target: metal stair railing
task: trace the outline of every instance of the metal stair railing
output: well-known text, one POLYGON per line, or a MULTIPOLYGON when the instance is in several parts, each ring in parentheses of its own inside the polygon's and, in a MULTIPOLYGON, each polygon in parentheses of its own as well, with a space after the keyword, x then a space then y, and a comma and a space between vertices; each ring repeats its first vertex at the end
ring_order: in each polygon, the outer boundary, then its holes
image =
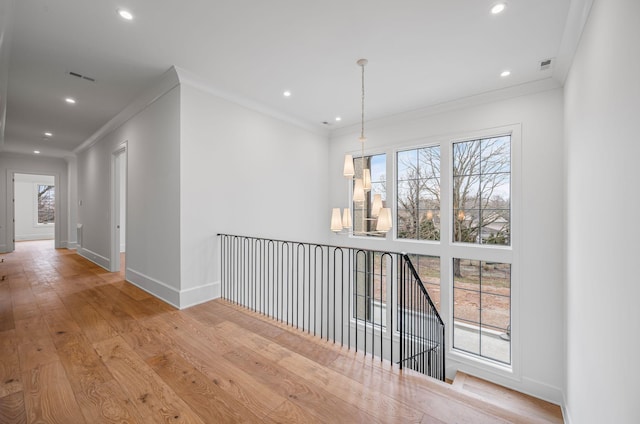
POLYGON ((321 338, 399 365, 444 381, 444 324, 408 256, 400 253, 304 242, 289 241, 225 234, 219 234, 221 295, 224 299, 321 338))

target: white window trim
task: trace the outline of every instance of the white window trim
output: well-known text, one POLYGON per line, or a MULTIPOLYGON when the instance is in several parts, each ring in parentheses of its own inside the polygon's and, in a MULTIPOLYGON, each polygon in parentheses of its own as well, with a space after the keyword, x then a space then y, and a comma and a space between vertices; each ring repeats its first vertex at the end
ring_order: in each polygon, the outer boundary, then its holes
POLYGON ((489 373, 499 375, 517 381, 521 381, 521 349, 519 309, 520 283, 521 218, 522 214, 521 202, 522 188, 521 123, 508 125, 422 139, 414 139, 391 147, 387 152, 387 166, 388 174, 393 176, 392 184, 387 184, 387 198, 393 200, 394 227, 397 227, 397 215, 396 186, 398 178, 396 161, 398 152, 425 147, 439 145, 441 154, 440 171, 441 196, 440 213, 440 241, 405 239, 397 238, 397 228, 392 229, 386 240, 391 240, 398 251, 409 251, 413 253, 440 257, 441 263, 441 314, 446 324, 446 350, 449 367, 453 362, 457 369, 475 374, 489 373), (511 242, 510 246, 478 245, 453 242, 453 219, 452 215, 453 201, 450 192, 453 180, 452 169, 452 157, 453 143, 495 137, 501 135, 511 135, 511 242), (453 258, 462 258, 509 263, 511 267, 511 364, 506 364, 458 350, 453 348, 453 271, 452 266, 453 258))
POLYGON ((441 192, 447 193, 448 199, 446 203, 446 230, 441 228, 441 234, 446 231, 448 243, 443 243, 442 266, 441 276, 447 283, 447 300, 440 303, 447 306, 446 314, 449 324, 446 331, 447 351, 450 359, 459 363, 461 370, 473 371, 479 369, 504 376, 511 379, 520 380, 521 373, 520 325, 519 314, 520 279, 521 213, 521 195, 522 191, 521 180, 522 167, 521 152, 521 126, 517 124, 503 127, 481 130, 455 137, 447 141, 445 146, 446 154, 442 154, 441 173, 443 168, 442 164, 446 159, 447 177, 441 179, 441 192), (502 135, 511 135, 511 230, 509 246, 478 245, 466 243, 454 243, 453 238, 453 215, 453 200, 449 193, 453 183, 452 166, 454 143, 499 136, 502 135), (453 271, 452 266, 453 258, 460 258, 508 263, 511 264, 511 364, 505 364, 459 350, 453 348, 453 271))

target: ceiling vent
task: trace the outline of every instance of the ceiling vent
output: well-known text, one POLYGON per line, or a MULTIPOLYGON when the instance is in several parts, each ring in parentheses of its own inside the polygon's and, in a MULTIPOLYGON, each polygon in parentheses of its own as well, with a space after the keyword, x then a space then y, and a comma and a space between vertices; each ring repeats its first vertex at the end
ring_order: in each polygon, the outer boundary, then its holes
POLYGON ((539 67, 540 71, 544 71, 552 68, 552 59, 544 59, 546 60, 541 60, 539 63, 539 67))
POLYGON ((71 71, 67 71, 68 75, 81 79, 82 79, 89 81, 94 82, 96 81, 94 78, 84 75, 71 71))

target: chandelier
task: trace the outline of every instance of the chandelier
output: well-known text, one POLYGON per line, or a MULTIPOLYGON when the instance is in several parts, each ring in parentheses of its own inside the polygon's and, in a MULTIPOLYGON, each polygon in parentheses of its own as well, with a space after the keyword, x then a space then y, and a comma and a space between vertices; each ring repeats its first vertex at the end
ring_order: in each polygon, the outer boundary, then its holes
POLYGON ((340 208, 332 208, 331 231, 338 233, 347 233, 355 235, 375 235, 386 234, 392 227, 392 217, 390 208, 384 207, 381 194, 374 194, 371 200, 371 170, 365 167, 364 147, 366 140, 364 133, 364 102, 365 98, 364 67, 368 63, 367 59, 359 59, 356 64, 361 67, 361 131, 359 139, 361 146, 361 156, 355 160, 360 160, 361 175, 356 177, 353 155, 345 154, 343 176, 349 180, 353 187, 353 207, 360 211, 360 228, 353 228, 351 209, 347 207, 341 213, 340 208), (367 216, 369 202, 371 206, 370 211, 371 217, 367 216))

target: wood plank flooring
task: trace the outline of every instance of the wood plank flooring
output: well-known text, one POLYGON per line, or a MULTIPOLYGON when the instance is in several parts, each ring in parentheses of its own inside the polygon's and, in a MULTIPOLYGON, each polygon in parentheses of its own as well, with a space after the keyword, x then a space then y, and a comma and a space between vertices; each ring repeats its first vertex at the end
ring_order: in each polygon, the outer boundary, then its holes
POLYGON ((0 423, 361 423, 538 423, 563 422, 558 407, 536 399, 523 405, 516 392, 491 388, 485 391, 479 382, 470 377, 450 385, 390 365, 318 339, 218 299, 180 312, 123 280, 121 273, 109 273, 66 249, 55 250, 50 242, 18 242, 14 253, 0 255, 0 275, 0 423))

